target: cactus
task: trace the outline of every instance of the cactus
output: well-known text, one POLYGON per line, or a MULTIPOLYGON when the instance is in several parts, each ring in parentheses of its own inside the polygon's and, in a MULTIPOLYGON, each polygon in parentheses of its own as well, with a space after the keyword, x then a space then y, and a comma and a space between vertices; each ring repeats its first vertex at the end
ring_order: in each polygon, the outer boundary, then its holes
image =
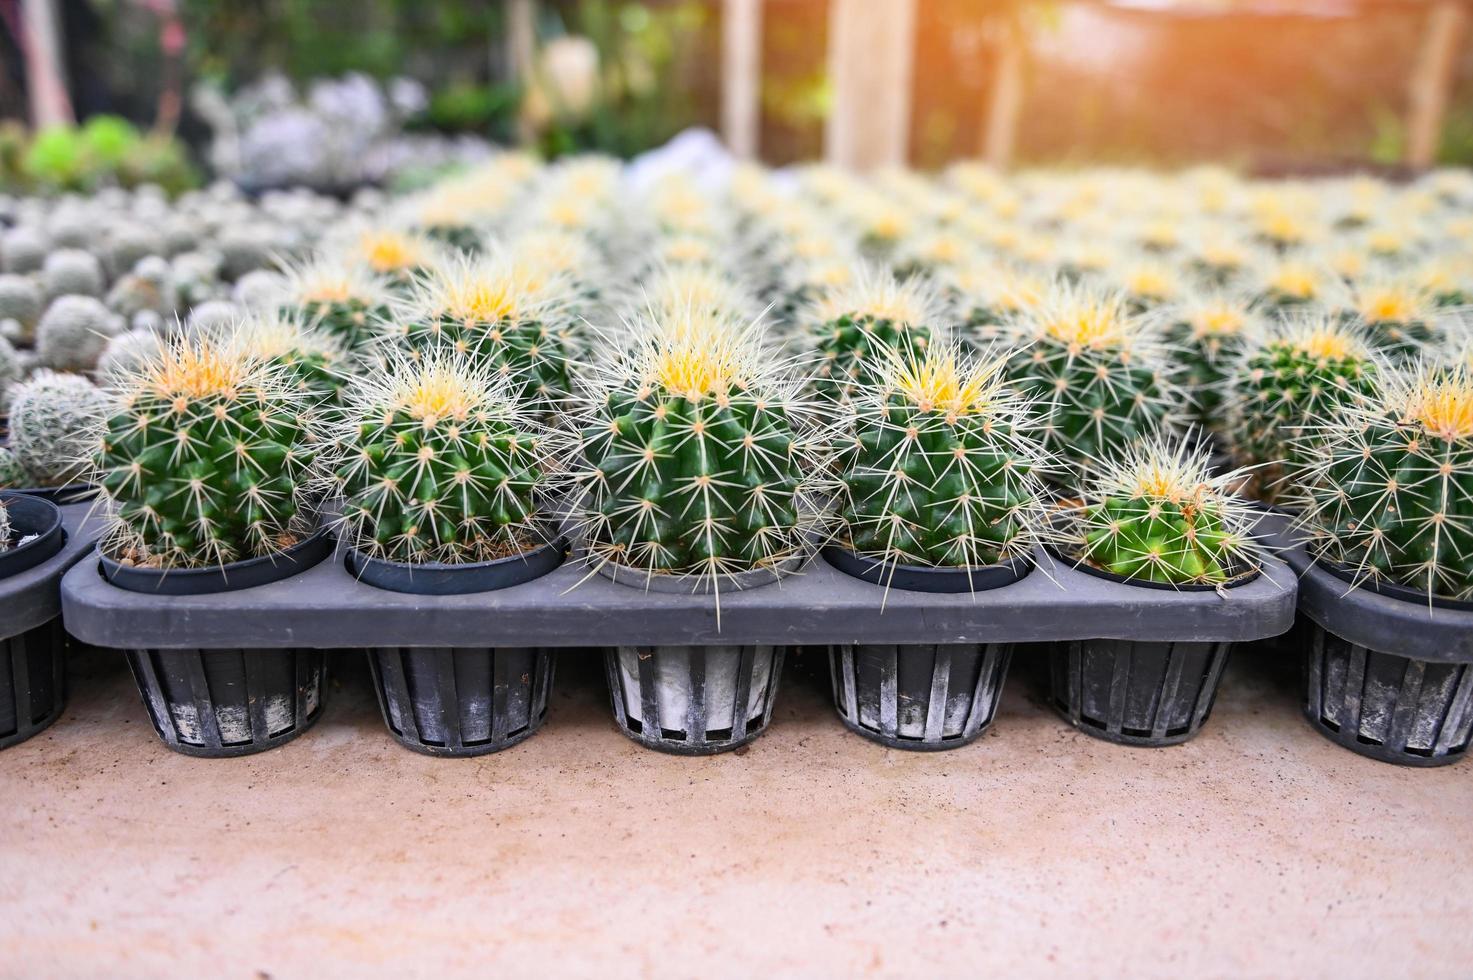
POLYGON ((0 553, 12 547, 12 527, 9 512, 4 500, 0 500, 0 553))
POLYGON ((209 300, 192 307, 184 325, 185 331, 192 334, 198 334, 227 331, 246 315, 246 311, 234 302, 227 300, 209 300))
POLYGON ((547 412, 572 391, 564 321, 569 295, 567 280, 528 268, 505 253, 497 252, 474 258, 461 257, 440 264, 423 277, 399 315, 406 342, 412 350, 425 351, 443 345, 462 353, 486 358, 500 374, 511 379, 516 398, 547 412))
POLYGON ((391 289, 405 290, 411 287, 417 277, 429 271, 437 262, 439 254, 434 244, 427 236, 388 225, 382 225, 360 230, 350 238, 348 251, 343 257, 349 261, 366 265, 371 273, 383 279, 391 289))
POLYGON ((265 312, 277 310, 287 297, 288 282, 285 276, 273 270, 259 269, 247 273, 236 281, 231 291, 231 300, 244 309, 254 312, 265 312))
POLYGON ((1258 271, 1258 301, 1267 307, 1289 312, 1306 309, 1323 300, 1332 287, 1333 281, 1330 275, 1318 266, 1302 259, 1286 259, 1271 263, 1258 271))
POLYGON ((37 353, 41 363, 59 371, 87 372, 94 368, 109 339, 122 329, 121 319, 115 315, 98 299, 88 296, 61 296, 47 308, 37 327, 37 353))
POLYGON ((1170 379, 1167 354, 1148 329, 1148 320, 1129 314, 1122 294, 1090 286, 1057 282, 1037 307, 1014 317, 1007 330, 1018 350, 1009 369, 1021 388, 1035 399, 1041 410, 1044 448, 1086 472, 1096 461, 1110 458, 1148 434, 1169 428, 1188 399, 1170 379))
POLYGON ((1394 359, 1412 358, 1425 346, 1435 340, 1434 325, 1436 314, 1436 301, 1432 293, 1412 277, 1400 276, 1375 278, 1355 284, 1350 309, 1344 312, 1351 319, 1358 317, 1365 326, 1371 343, 1394 359))
POLYGON ((337 403, 347 382, 347 354, 331 335, 288 317, 270 313, 246 316, 229 327, 230 336, 239 347, 242 355, 279 364, 287 368, 293 384, 303 396, 306 406, 317 409, 337 403))
POLYGON ((1211 476, 1207 452, 1167 436, 1152 436, 1103 466, 1085 490, 1083 506, 1065 513, 1059 529, 1063 550, 1081 561, 1127 579, 1173 585, 1224 585, 1256 566, 1256 549, 1251 533, 1253 522, 1251 508, 1230 489, 1242 476, 1240 472, 1211 476))
POLYGON ((1378 368, 1361 330, 1330 315, 1310 315, 1278 323, 1245 352, 1230 383, 1228 405, 1233 450, 1239 462, 1258 466, 1259 495, 1271 502, 1298 477, 1302 465, 1312 456, 1305 435, 1311 425, 1344 409, 1371 392, 1378 368))
POLYGON ((822 359, 817 372, 817 392, 826 399, 842 401, 856 384, 868 384, 874 380, 865 373, 873 366, 882 362, 884 350, 890 349, 908 356, 922 353, 933 340, 935 299, 919 279, 899 280, 885 272, 868 267, 860 271, 851 284, 834 289, 822 297, 808 317, 815 326, 813 344, 822 359))
POLYGON ((307 503, 322 426, 307 406, 287 367, 251 356, 231 334, 210 332, 196 337, 178 336, 140 373, 130 378, 107 421, 95 476, 116 508, 117 524, 105 545, 107 553, 122 560, 158 568, 204 567, 278 553, 311 532, 317 516, 307 503))
POLYGON ((31 335, 44 310, 44 297, 40 288, 30 277, 11 274, 0 274, 0 320, 9 319, 19 323, 24 335, 31 335))
POLYGON ((350 351, 360 351, 380 340, 390 317, 390 297, 384 282, 362 265, 346 263, 331 257, 320 257, 288 269, 282 312, 332 336, 350 351))
POLYGON ((107 396, 83 376, 41 370, 13 392, 10 412, 11 448, 33 485, 48 487, 64 486, 82 476, 90 462, 97 440, 97 424, 105 411, 107 396))
POLYGON ((987 345, 998 338, 1002 328, 1009 320, 1038 305, 1049 285, 1037 276, 989 261, 962 265, 945 271, 937 279, 955 321, 967 330, 968 339, 987 345))
POLYGON ((341 450, 333 469, 347 499, 343 518, 356 545, 386 560, 419 564, 433 562, 456 564, 494 560, 529 551, 541 542, 539 498, 552 462, 550 435, 518 404, 511 386, 487 365, 443 349, 413 359, 401 354, 385 372, 353 390, 335 441, 341 450))
POLYGON ((158 356, 161 350, 161 341, 158 334, 150 330, 131 329, 110 339, 97 364, 96 373, 100 384, 109 387, 117 386, 139 371, 152 359, 158 356))
POLYGON ((29 482, 24 468, 12 450, 4 446, 0 446, 0 489, 14 489, 25 488, 29 482))
POLYGON ((5 337, 0 337, 0 415, 7 411, 13 388, 23 375, 21 360, 15 347, 5 337))
POLYGON ((81 296, 100 297, 105 293, 106 279, 100 262, 90 253, 76 249, 64 249, 53 252, 46 257, 41 273, 41 280, 46 296, 52 300, 64 296, 81 296))
POLYGON ((40 271, 50 250, 46 236, 38 229, 22 226, 7 230, 0 237, 0 271, 13 274, 25 274, 40 271))
POLYGON ((1231 296, 1209 294, 1192 297, 1170 311, 1166 335, 1176 354, 1175 359, 1180 366, 1179 379, 1193 397, 1192 420, 1210 430, 1221 431, 1226 425, 1223 410, 1225 391, 1235 362, 1242 357, 1251 341, 1261 331, 1257 316, 1246 301, 1231 296))
POLYGON ((154 228, 144 224, 124 223, 113 227, 107 237, 104 254, 106 267, 115 278, 137 266, 140 261, 151 256, 158 257, 163 255, 167 247, 162 235, 154 228))
POLYGON ((576 479, 582 493, 579 508, 590 560, 633 567, 649 575, 684 575, 708 579, 759 568, 774 568, 805 553, 816 510, 810 497, 825 466, 818 439, 810 433, 811 407, 796 398, 782 366, 767 358, 757 324, 738 328, 709 321, 686 330, 669 323, 644 323, 630 338, 631 356, 605 359, 577 418, 582 465, 576 479))
POLYGON ((1313 554, 1348 568, 1361 580, 1385 581, 1426 592, 1428 596, 1464 601, 1473 600, 1473 444, 1473 363, 1446 365, 1426 362, 1386 378, 1379 392, 1357 405, 1335 407, 1318 415, 1310 446, 1317 461, 1307 477, 1309 503, 1302 518, 1313 554))
POLYGON ((920 356, 890 353, 875 371, 877 383, 854 390, 843 434, 853 442, 838 451, 836 463, 846 490, 840 509, 848 548, 890 564, 973 567, 988 565, 1027 554, 1043 517, 1040 469, 1046 459, 1042 449, 1028 434, 1032 421, 1028 403, 1006 387, 1007 355, 976 360, 962 356, 955 347, 934 347, 920 356))
POLYGON ((160 319, 173 315, 178 305, 178 295, 174 287, 172 271, 167 261, 155 255, 140 260, 133 269, 117 280, 107 294, 106 305, 130 322, 140 313, 153 313, 160 319))

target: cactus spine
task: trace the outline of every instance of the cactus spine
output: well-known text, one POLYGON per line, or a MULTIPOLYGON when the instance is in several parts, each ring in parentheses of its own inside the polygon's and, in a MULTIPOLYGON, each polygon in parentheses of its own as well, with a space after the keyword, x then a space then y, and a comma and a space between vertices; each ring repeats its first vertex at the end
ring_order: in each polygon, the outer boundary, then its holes
POLYGON ((708 320, 689 329, 646 323, 630 340, 635 352, 626 358, 607 358, 578 419, 582 465, 578 478, 582 492, 581 513, 591 560, 631 566, 647 573, 713 577, 779 565, 806 552, 808 531, 815 518, 808 497, 825 465, 808 425, 810 407, 795 398, 784 376, 764 349, 757 326, 738 328, 708 320))
POLYGON ((390 315, 390 297, 384 282, 363 266, 342 262, 329 257, 320 257, 289 270, 282 312, 304 324, 332 335, 349 351, 360 351, 379 340, 390 315))
POLYGON ((382 375, 354 391, 337 440, 343 454, 334 467, 347 499, 344 518, 359 546, 387 560, 420 564, 481 562, 511 556, 538 546, 541 534, 539 497, 551 462, 551 437, 517 402, 507 383, 488 368, 462 355, 440 349, 416 360, 403 355, 382 375))
POLYGON ((1151 437, 1106 464, 1086 490, 1084 507, 1068 513, 1063 523, 1066 533, 1065 546, 1079 559, 1123 578, 1174 585, 1222 585, 1249 569, 1254 563, 1251 510, 1230 488, 1243 474, 1210 475, 1207 454, 1170 437, 1151 437))
POLYGON ((1362 579, 1391 582, 1452 600, 1473 600, 1473 363, 1449 365, 1424 364, 1389 377, 1378 394, 1357 405, 1335 407, 1319 416, 1313 447, 1318 461, 1309 475, 1309 505, 1303 518, 1315 555, 1347 567, 1362 579))
POLYGON ((1211 295, 1193 298, 1174 309, 1166 334, 1182 367, 1179 377, 1193 397, 1193 421, 1211 430, 1222 430, 1226 424, 1223 413, 1225 389, 1236 361, 1242 357, 1250 341, 1260 330, 1257 318, 1245 301, 1227 296, 1211 295))
POLYGON ((159 568, 204 567, 278 553, 311 532, 317 516, 307 502, 321 429, 286 367, 249 355, 232 335, 211 332, 196 337, 175 337, 156 359, 129 380, 106 423, 103 445, 97 459, 96 478, 116 506, 117 525, 106 543, 108 553, 122 560, 159 568))
POLYGON ((889 564, 972 567, 992 564, 1029 553, 1033 529, 1041 524, 1043 489, 1037 473, 1045 458, 1041 447, 1029 437, 1029 404, 1005 387, 1006 356, 977 360, 961 355, 955 347, 934 347, 924 355, 888 355, 874 385, 855 390, 845 433, 853 442, 838 451, 837 464, 845 488, 840 511, 850 549, 889 564))

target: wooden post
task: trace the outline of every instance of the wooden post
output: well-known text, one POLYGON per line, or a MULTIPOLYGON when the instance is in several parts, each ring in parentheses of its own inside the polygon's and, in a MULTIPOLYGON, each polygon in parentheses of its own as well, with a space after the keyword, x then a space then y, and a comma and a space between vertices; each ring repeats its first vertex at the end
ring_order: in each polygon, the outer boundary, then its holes
POLYGON ((1417 61, 1414 66, 1410 86, 1410 113, 1405 163, 1418 168, 1430 166, 1435 160, 1454 77, 1460 41, 1467 24, 1468 12, 1461 0, 1439 0, 1429 15, 1417 61))
POLYGON ((722 13, 721 117, 722 133, 728 147, 738 159, 751 159, 757 155, 760 126, 762 0, 723 0, 722 13))
POLYGON ((506 58, 511 80, 524 83, 532 70, 536 53, 535 0, 507 0, 505 25, 506 31, 506 58))
POLYGON ((825 129, 825 158, 833 164, 859 169, 903 165, 908 161, 916 20, 916 0, 830 0, 828 70, 834 96, 825 129))
POLYGON ((55 0, 22 0, 21 6, 26 65, 25 66, 32 124, 37 129, 55 125, 68 125, 75 121, 67 89, 65 64, 55 0))
POLYGON ((1024 93, 1024 71, 1025 37, 1017 13, 1013 12, 999 25, 997 50, 984 134, 983 157, 990 166, 1004 170, 1011 164, 1015 150, 1024 93))

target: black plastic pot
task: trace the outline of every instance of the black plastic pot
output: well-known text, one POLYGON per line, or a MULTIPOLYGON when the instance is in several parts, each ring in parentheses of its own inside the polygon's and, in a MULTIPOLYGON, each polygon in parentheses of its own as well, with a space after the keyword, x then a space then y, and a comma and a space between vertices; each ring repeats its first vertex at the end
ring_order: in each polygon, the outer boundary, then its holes
POLYGON ((879 586, 906 591, 934 593, 961 593, 999 588, 1020 580, 1032 571, 1033 563, 1029 557, 1019 557, 993 565, 964 568, 952 567, 916 566, 883 561, 858 554, 841 546, 829 546, 822 549, 822 555, 827 562, 844 573, 879 586))
POLYGON ((534 550, 494 561, 456 565, 436 563, 411 564, 389 561, 371 556, 357 549, 348 550, 346 568, 361 581, 384 590, 421 595, 459 595, 493 591, 525 583, 547 574, 561 565, 567 553, 567 539, 560 537, 534 550))
POLYGON ((785 649, 779 646, 689 646, 621 647, 606 650, 605 661, 616 723, 627 736, 647 747, 679 755, 708 755, 731 750, 752 741, 768 727, 778 687, 785 649))
POLYGON ((59 617, 21 634, 0 640, 0 750, 25 741, 52 724, 64 710, 66 696, 66 665, 67 637, 59 617))
POLYGON ((297 574, 319 563, 332 553, 334 542, 327 528, 323 527, 291 547, 277 554, 212 567, 164 569, 123 564, 103 554, 100 559, 101 574, 110 584, 129 591, 171 596, 193 596, 240 590, 274 583, 297 574))
MULTIPOLYGON (((1186 638, 1179 641, 1144 641, 1129 639, 1097 638, 1054 643, 1050 648, 1050 699, 1058 714, 1085 734, 1115 743, 1147 747, 1178 745, 1196 736, 1209 717, 1223 670, 1234 643, 1186 638)), ((1184 592, 1211 592, 1217 585, 1176 585, 1126 578, 1050 549, 1056 558, 1074 563, 1076 569, 1096 577, 1134 587, 1184 592)), ((1261 569, 1243 569, 1224 586, 1228 588, 1242 587, 1258 579, 1261 569)))
POLYGON ((1121 744, 1155 747, 1179 744, 1195 736, 1209 717, 1222 671, 1234 644, 1222 642, 1150 642, 1097 639, 1053 644, 1050 649, 1050 687, 1053 706, 1071 725, 1094 737, 1121 744))
POLYGON ((966 745, 984 734, 994 718, 1013 651, 1013 644, 996 644, 831 646, 830 667, 836 708, 845 727, 869 739, 892 748, 925 751, 945 750, 966 745))
POLYGON ((7 492, 0 495, 0 500, 6 507, 14 538, 31 538, 22 544, 0 550, 0 581, 41 565, 60 552, 66 540, 62 514, 56 505, 41 498, 7 492))
POLYGON ((169 748, 187 755, 214 758, 241 756, 274 748, 300 735, 320 717, 325 699, 325 654, 319 650, 186 650, 127 650, 127 658, 157 734, 169 748))
POLYGON ((545 720, 556 659, 549 650, 525 648, 379 648, 369 653, 374 681, 385 723, 398 741, 409 749, 429 755, 459 757, 482 755, 510 747, 534 734, 545 720))
POLYGON ((1315 730, 1342 747, 1378 761, 1414 767, 1444 766, 1466 757, 1473 738, 1473 604, 1435 597, 1391 583, 1357 582, 1355 571, 1322 561, 1304 567, 1300 623, 1294 635, 1303 652, 1306 719, 1315 730))

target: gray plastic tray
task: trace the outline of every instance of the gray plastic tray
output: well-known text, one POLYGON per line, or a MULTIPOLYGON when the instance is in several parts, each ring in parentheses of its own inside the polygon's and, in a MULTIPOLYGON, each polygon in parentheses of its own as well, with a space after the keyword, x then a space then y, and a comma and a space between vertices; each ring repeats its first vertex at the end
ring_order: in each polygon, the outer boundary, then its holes
POLYGON ((1377 651, 1431 662, 1452 663, 1473 663, 1473 611, 1450 609, 1383 596, 1365 588, 1356 587, 1313 563, 1286 514, 1272 511, 1264 517, 1258 529, 1299 577, 1299 611, 1318 625, 1354 645, 1377 651))
POLYGON ((90 502, 60 506, 67 537, 62 549, 48 560, 19 574, 0 580, 0 640, 16 636, 47 623, 62 612, 58 584, 67 570, 94 549, 97 540, 106 527, 106 520, 99 514, 89 519, 88 515, 95 507, 90 502))
POLYGON ((1224 596, 1212 592, 1176 593, 1112 583, 1076 571, 1039 554, 1040 568, 1017 584, 973 595, 910 593, 884 589, 841 573, 817 558, 802 571, 768 587, 720 595, 720 626, 714 596, 655 594, 613 583, 573 561, 533 582, 490 593, 444 597, 393 593, 358 582, 343 568, 341 554, 291 579, 243 591, 191 597, 159 597, 127 592, 105 582, 94 559, 79 563, 63 580, 63 609, 68 632, 87 643, 114 648, 290 648, 550 646, 581 647, 669 645, 1031 642, 1091 638, 1244 641, 1279 635, 1293 624, 1296 576, 1282 561, 1268 560, 1263 577, 1224 596))

